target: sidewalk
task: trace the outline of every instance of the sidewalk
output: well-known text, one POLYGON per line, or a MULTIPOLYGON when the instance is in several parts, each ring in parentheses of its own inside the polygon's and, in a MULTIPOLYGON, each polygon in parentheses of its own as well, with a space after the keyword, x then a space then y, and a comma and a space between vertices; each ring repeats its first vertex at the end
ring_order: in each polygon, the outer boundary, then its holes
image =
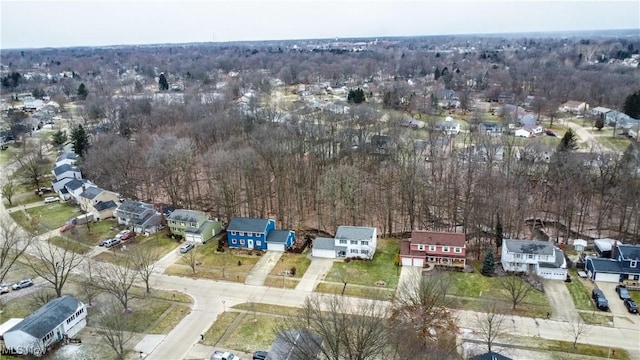
POLYGON ((254 265, 250 272, 247 276, 245 282, 248 285, 263 286, 266 279, 269 274, 275 266, 280 259, 284 252, 276 251, 266 251, 261 257, 259 261, 254 265))

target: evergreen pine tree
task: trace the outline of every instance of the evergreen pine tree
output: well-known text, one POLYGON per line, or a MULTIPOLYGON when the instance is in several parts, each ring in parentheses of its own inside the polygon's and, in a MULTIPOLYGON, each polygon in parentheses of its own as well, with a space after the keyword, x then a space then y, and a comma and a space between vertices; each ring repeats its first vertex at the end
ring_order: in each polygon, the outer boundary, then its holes
POLYGON ((162 90, 167 90, 169 89, 169 85, 164 73, 161 73, 159 77, 159 89, 162 90))
POLYGON ((640 119, 640 90, 626 97, 623 106, 623 112, 629 116, 636 119, 640 119))
POLYGON ((578 146, 577 145, 577 138, 575 134, 572 129, 568 129, 567 131, 562 138, 559 144, 558 143, 558 148, 557 150, 561 152, 566 152, 576 150, 578 146))
POLYGON ((77 93, 78 98, 81 100, 86 100, 86 99, 88 95, 88 91, 84 83, 81 83, 78 88, 77 93))
POLYGON ((78 156, 82 157, 86 152, 89 146, 89 139, 87 133, 82 125, 78 125, 78 126, 72 129, 71 135, 71 139, 74 151, 78 156))
POLYGON ((498 249, 502 247, 503 237, 503 227, 500 221, 500 217, 498 213, 497 219, 496 230, 496 246, 498 249))
POLYGON ((436 67, 435 71, 434 69, 434 80, 436 80, 436 81, 440 78, 441 74, 439 67, 436 67))
POLYGON ((492 248, 489 248, 486 253, 481 271, 482 274, 486 276, 491 276, 494 274, 495 268, 495 262, 493 250, 492 248))

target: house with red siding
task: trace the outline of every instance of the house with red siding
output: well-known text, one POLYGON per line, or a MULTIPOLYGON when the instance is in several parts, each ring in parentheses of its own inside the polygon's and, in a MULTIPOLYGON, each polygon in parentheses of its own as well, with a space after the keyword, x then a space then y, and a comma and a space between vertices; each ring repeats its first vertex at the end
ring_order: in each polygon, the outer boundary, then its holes
POLYGON ((400 255, 402 266, 414 266, 423 267, 428 264, 457 267, 464 267, 466 263, 466 252, 465 233, 460 233, 438 232, 418 230, 411 233, 411 237, 402 241, 400 255))

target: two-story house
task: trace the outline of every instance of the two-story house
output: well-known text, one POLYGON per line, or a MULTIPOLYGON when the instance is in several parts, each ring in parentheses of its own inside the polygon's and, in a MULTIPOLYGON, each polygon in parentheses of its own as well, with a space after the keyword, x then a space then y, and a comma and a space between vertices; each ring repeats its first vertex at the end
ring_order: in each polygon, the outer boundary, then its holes
POLYGON ((637 287, 640 280, 640 245, 625 245, 616 242, 613 246, 609 258, 586 257, 585 269, 589 277, 594 281, 615 282, 631 281, 635 282, 637 287))
POLYGON ((346 258, 357 257, 369 259, 373 258, 375 254, 377 243, 377 228, 373 227, 339 226, 334 238, 325 238, 319 237, 314 240, 312 250, 312 256, 323 258, 346 258))
POLYGON ((53 168, 52 173, 54 176, 56 182, 64 178, 82 179, 82 175, 79 168, 73 165, 69 164, 63 164, 53 168))
POLYGON ((87 310, 85 304, 71 296, 67 295, 53 299, 15 325, 3 334, 4 346, 7 350, 26 355, 31 355, 42 356, 48 347, 66 338, 72 338, 77 334, 86 326, 87 310))
POLYGON ((167 224, 172 234, 182 237, 187 241, 190 241, 198 243, 205 243, 212 238, 222 230, 222 224, 218 221, 209 220, 209 219, 205 212, 185 209, 175 209, 167 218, 167 224))
POLYGON ((501 256, 501 263, 504 270, 510 272, 525 272, 534 273, 540 277, 548 279, 565 280, 567 276, 567 266, 563 252, 548 241, 505 239, 503 242, 501 256))
POLYGON ((85 191, 88 187, 95 187, 95 184, 88 180, 84 179, 72 179, 65 183, 62 189, 58 192, 60 197, 67 201, 70 200, 76 202, 81 193, 85 191))
POLYGON ((138 201, 130 201, 128 200, 121 203, 115 211, 115 214, 118 224, 123 225, 137 233, 146 234, 152 234, 156 232, 161 228, 162 222, 162 217, 160 213, 154 209, 154 205, 138 201))
POLYGON ((78 157, 75 153, 64 153, 56 158, 55 165, 54 163, 54 168, 65 164, 74 165, 76 164, 78 157))
POLYGON ((464 233, 437 232, 429 231, 412 231, 410 238, 402 241, 400 255, 402 266, 414 266, 423 267, 428 264, 456 267, 460 267, 464 268, 466 264, 466 238, 464 233))
POLYGON ((227 234, 227 243, 230 248, 240 248, 249 249, 268 250, 268 245, 267 241, 270 232, 276 229, 275 220, 271 219, 248 218, 240 217, 233 217, 230 222, 226 230, 227 234))
POLYGON ((97 220, 114 217, 115 205, 118 200, 119 196, 117 193, 93 186, 84 187, 84 191, 82 192, 75 198, 76 202, 85 213, 93 214, 93 218, 97 220))

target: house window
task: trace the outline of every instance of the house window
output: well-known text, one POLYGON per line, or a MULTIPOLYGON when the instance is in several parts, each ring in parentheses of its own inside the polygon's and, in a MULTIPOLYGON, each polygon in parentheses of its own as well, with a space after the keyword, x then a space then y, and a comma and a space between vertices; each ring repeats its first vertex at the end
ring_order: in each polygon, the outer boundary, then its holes
POLYGON ((533 259, 534 258, 533 254, 529 254, 528 257, 528 259, 533 259))
POLYGON ((364 246, 368 246, 368 243, 370 242, 366 241, 361 241, 360 244, 364 246))
POLYGON ((369 251, 365 249, 361 250, 360 251, 361 254, 368 255, 369 251))
POLYGON ((195 228, 196 226, 197 228, 197 224, 195 223, 190 223, 190 226, 195 228))
POLYGON ((462 252, 462 248, 458 247, 454 247, 454 252, 456 253, 460 253, 462 252))
POLYGON ((358 245, 358 241, 356 240, 350 240, 350 244, 353 245, 358 245))
POLYGON ((256 246, 261 246, 261 241, 256 241, 256 246))
POLYGON ((429 247, 429 251, 436 251, 436 246, 434 245, 430 245, 429 247))
POLYGON ((418 244, 417 246, 418 250, 419 250, 423 251, 425 248, 424 244, 418 244))
POLYGON ((237 235, 237 232, 235 231, 231 231, 231 235, 237 235))
POLYGON ((347 240, 345 240, 341 239, 340 241, 339 239, 339 244, 347 245, 345 244, 347 244, 347 240))
POLYGON ((238 235, 241 236, 245 236, 245 232, 239 232, 238 235))
POLYGON ((359 250, 358 252, 358 249, 350 249, 350 253, 354 254, 358 254, 359 250))
POLYGON ((450 250, 449 251, 449 246, 443 246, 442 251, 445 252, 449 252, 450 250))
POLYGON ((523 254, 515 254, 515 256, 513 256, 517 259, 520 259, 522 255, 523 254))
POLYGON ((237 240, 236 239, 232 239, 231 242, 233 244, 237 244, 237 240))
POLYGON ((244 245, 245 244, 245 240, 244 239, 240 239, 240 245, 244 245))
POLYGON ((632 260, 631 262, 630 260, 630 267, 635 268, 636 268, 637 264, 637 261, 636 260, 632 260))
POLYGON ((183 227, 187 226, 185 224, 185 222, 181 222, 181 226, 183 227))

